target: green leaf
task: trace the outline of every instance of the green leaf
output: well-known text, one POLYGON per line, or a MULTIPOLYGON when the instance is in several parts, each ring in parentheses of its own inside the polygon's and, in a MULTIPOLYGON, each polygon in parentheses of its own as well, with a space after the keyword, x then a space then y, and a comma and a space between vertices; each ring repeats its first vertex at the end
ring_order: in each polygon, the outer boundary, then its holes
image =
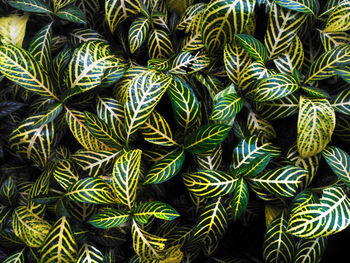
POLYGON ((110 29, 112 33, 114 32, 121 23, 129 17, 133 15, 138 14, 141 10, 141 6, 140 1, 126 0, 125 1, 119 0, 109 0, 105 1, 105 15, 110 29))
POLYGON ((103 253, 95 247, 86 243, 79 249, 78 256, 75 262, 76 263, 103 263, 103 253))
POLYGON ((15 8, 26 12, 41 13, 48 14, 52 12, 51 9, 44 1, 40 0, 10 0, 6 2, 11 6, 15 8))
POLYGON ((53 175, 55 179, 60 185, 63 189, 67 189, 73 184, 79 180, 79 177, 76 172, 72 162, 71 160, 61 160, 57 162, 53 171, 53 175))
POLYGON ((114 195, 112 187, 107 183, 103 180, 99 178, 88 177, 79 180, 68 188, 64 196, 73 201, 77 202, 81 202, 95 204, 115 204, 119 201, 114 195))
POLYGON ((288 165, 281 168, 274 169, 267 172, 261 175, 256 176, 252 178, 249 178, 249 181, 257 187, 265 190, 272 194, 283 197, 291 197, 295 196, 297 192, 300 188, 308 174, 308 171, 302 168, 294 166, 288 165))
POLYGON ((274 128, 271 123, 266 120, 262 118, 251 110, 249 112, 247 123, 247 127, 251 135, 260 135, 262 139, 271 140, 277 137, 276 132, 274 128))
POLYGON ((344 89, 344 90, 334 95, 331 100, 331 105, 335 111, 343 114, 350 115, 350 92, 348 89, 344 89))
POLYGON ((269 225, 265 233, 264 239, 263 250, 263 257, 266 262, 278 262, 285 263, 292 262, 295 250, 295 245, 293 237, 287 234, 287 221, 288 219, 286 213, 282 213, 274 219, 269 225))
POLYGON ((238 169, 242 169, 247 176, 254 176, 261 172, 265 168, 269 161, 270 160, 266 156, 270 155, 271 159, 276 157, 280 155, 280 149, 274 146, 270 142, 260 143, 257 136, 252 136, 241 140, 239 144, 234 148, 233 153, 233 160, 232 167, 234 170, 238 169), (257 158, 259 158, 256 163, 252 162, 257 158))
POLYGON ((319 4, 317 0, 277 0, 276 3, 281 6, 288 9, 298 12, 304 13, 307 14, 316 15, 318 12, 319 8, 319 4))
POLYGON ((335 69, 336 74, 344 80, 345 82, 350 83, 350 66, 343 66, 345 67, 340 67, 335 69))
POLYGON ((219 123, 224 122, 225 124, 229 124, 232 119, 238 114, 243 107, 244 103, 243 99, 236 94, 235 93, 231 93, 224 96, 219 99, 213 108, 212 112, 209 118, 209 119, 219 123), (224 121, 228 121, 228 123, 226 122, 224 121))
POLYGON ((198 52, 197 53, 193 55, 189 52, 187 51, 183 51, 185 52, 180 52, 175 58, 172 63, 172 67, 169 71, 169 73, 178 75, 187 74, 191 74, 195 72, 199 71, 209 66, 210 62, 210 58, 204 53, 198 52))
POLYGON ((142 151, 140 150, 132 150, 122 154, 116 161, 113 168, 112 181, 112 185, 115 195, 120 199, 121 203, 127 206, 132 210, 136 196, 137 186, 139 178, 140 170, 141 155, 142 151))
POLYGON ((227 222, 228 218, 227 213, 224 207, 221 203, 221 198, 216 198, 203 208, 199 216, 197 224, 193 230, 193 236, 192 241, 198 240, 205 244, 213 244, 218 242, 224 235, 227 228, 227 222))
POLYGON ((294 74, 295 69, 299 70, 300 71, 304 61, 304 51, 302 43, 299 37, 295 36, 287 49, 274 59, 274 63, 279 71, 282 73, 290 74, 294 74))
POLYGON ((302 158, 310 157, 319 153, 325 148, 330 141, 335 125, 335 113, 327 99, 310 99, 301 97, 300 102, 300 107, 298 119, 297 142, 298 152, 302 158))
POLYGON ((209 53, 216 53, 221 51, 226 44, 232 42, 234 35, 242 33, 249 19, 253 12, 255 3, 254 1, 246 0, 231 1, 229 0, 216 0, 209 3, 204 10, 201 27, 203 42, 206 49, 209 53))
POLYGON ((171 83, 168 88, 167 93, 170 99, 175 117, 176 123, 181 126, 184 130, 185 134, 193 128, 198 127, 200 120, 200 104, 194 92, 190 86, 185 81, 178 77, 174 77, 173 81, 171 83))
POLYGON ((227 125, 221 124, 210 124, 201 127, 186 137, 184 144, 185 149, 191 153, 196 154, 202 153, 214 148, 223 142, 226 138, 232 127, 227 125))
POLYGON ((242 74, 242 73, 247 66, 251 63, 252 59, 248 52, 236 41, 234 41, 234 42, 230 44, 226 44, 224 48, 224 62, 226 71, 228 76, 233 83, 237 86, 239 85, 242 74))
POLYGON ((70 4, 74 3, 75 0, 53 0, 52 3, 53 1, 54 10, 57 11, 57 10, 62 8, 70 4))
POLYGON ((132 225, 131 232, 133 243, 133 248, 136 254, 143 259, 150 260, 155 259, 159 259, 163 256, 165 251, 166 239, 149 233, 139 227, 135 221, 133 219, 132 225))
POLYGON ((171 78, 165 75, 152 70, 140 74, 140 75, 135 78, 129 87, 126 102, 124 107, 126 136, 127 142, 129 139, 131 134, 141 127, 147 120, 153 110, 167 89, 171 81, 171 78))
POLYGON ((148 50, 148 54, 151 59, 158 58, 165 58, 170 57, 168 56, 174 52, 174 50, 173 45, 170 38, 168 34, 165 30, 159 29, 152 29, 148 37, 148 43, 147 41, 148 50))
POLYGON ((171 206, 165 203, 158 201, 150 201, 152 202, 148 202, 137 205, 132 214, 134 220, 140 223, 145 224, 149 221, 150 217, 154 216, 154 217, 165 220, 171 221, 180 216, 176 210, 171 206))
POLYGON ((73 135, 80 144, 87 150, 97 151, 104 150, 113 150, 103 142, 98 140, 99 139, 95 138, 89 130, 85 122, 85 117, 84 113, 74 110, 70 110, 66 107, 66 116, 65 114, 67 124, 73 135))
POLYGON ((75 94, 81 93, 87 91, 96 87, 101 84, 102 79, 107 69, 117 66, 120 61, 116 56, 112 54, 110 47, 106 42, 102 41, 88 41, 83 44, 74 50, 71 61, 68 66, 68 75, 67 84, 69 88, 69 95, 64 99, 66 99, 75 94))
POLYGON ((243 47, 249 53, 251 57, 258 61, 262 63, 266 63, 268 59, 268 55, 267 50, 265 47, 259 40, 252 36, 244 34, 236 34, 235 36, 243 47))
POLYGON ((267 30, 264 39, 264 44, 268 51, 269 55, 269 59, 274 58, 284 52, 289 46, 292 42, 296 36, 298 32, 305 22, 308 16, 305 14, 282 8, 275 3, 271 7, 269 14, 269 18, 267 30))
POLYGON ((81 24, 85 24, 87 23, 86 20, 85 15, 82 11, 82 10, 75 6, 69 5, 71 6, 64 7, 55 12, 55 15, 62 19, 77 23, 81 24))
POLYGON ((148 35, 150 27, 150 21, 148 18, 144 17, 138 17, 131 23, 128 34, 128 38, 129 46, 131 53, 133 53, 137 50, 139 49, 146 39, 148 35))
POLYGON ((75 258, 77 253, 77 245, 74 239, 73 232, 69 223, 65 217, 60 217, 62 218, 58 219, 49 232, 40 250, 41 254, 40 259, 41 262, 75 262, 75 258))
POLYGON ((246 209, 249 199, 249 190, 248 185, 245 180, 244 178, 240 178, 235 183, 232 200, 231 202, 232 208, 232 217, 233 221, 235 221, 240 218, 242 214, 246 209))
POLYGON ((121 210, 117 210, 113 208, 106 208, 102 210, 102 211, 95 214, 88 220, 88 223, 92 225, 97 228, 107 229, 116 227, 128 221, 129 217, 130 217, 129 213, 126 212, 121 210))
POLYGON ((49 106, 48 110, 41 115, 40 117, 33 125, 36 127, 44 125, 56 119, 62 111, 63 107, 62 103, 53 103, 53 104, 49 106))
POLYGON ((183 174, 183 180, 186 187, 190 192, 199 197, 209 198, 214 197, 226 195, 234 191, 235 183, 238 180, 223 172, 216 170, 200 170, 196 172, 189 173, 183 174))
POLYGON ((6 45, 1 45, 0 50, 0 72, 4 75, 9 79, 13 81, 17 84, 26 89, 42 96, 48 98, 59 100, 57 96, 54 93, 54 88, 51 80, 45 71, 42 70, 40 65, 28 52, 23 49, 10 44, 6 45))
POLYGON ((51 61, 52 29, 52 27, 53 21, 38 31, 38 33, 34 36, 29 44, 28 51, 33 57, 42 67, 44 69, 45 69, 47 72, 49 68, 51 63, 51 61))
POLYGON ((193 21, 194 21, 196 16, 204 11, 204 9, 206 6, 207 5, 203 3, 199 3, 190 6, 187 8, 181 17, 181 18, 177 24, 176 27, 177 30, 185 30, 185 33, 188 33, 193 25, 193 21))
POLYGON ((34 161, 38 166, 45 167, 51 154, 52 149, 54 142, 55 129, 53 122, 49 123, 38 126, 34 126, 35 123, 43 117, 43 115, 35 115, 37 116, 32 116, 24 120, 11 134, 9 140, 10 145, 11 143, 11 148, 20 153, 25 155, 29 159, 34 161))
POLYGON ((328 238, 326 237, 318 237, 320 238, 310 239, 300 239, 300 240, 297 245, 296 254, 295 253, 294 263, 317 263, 321 262, 322 256, 327 246, 328 238))
POLYGON ((339 232, 347 227, 350 223, 350 213, 349 209, 350 205, 350 200, 340 187, 327 187, 322 192, 322 196, 319 200, 319 202, 299 205, 291 212, 288 224, 288 233, 298 237, 310 239, 311 238, 325 237, 339 232))
POLYGON ((312 97, 317 98, 329 99, 330 97, 330 96, 327 91, 324 90, 320 88, 314 87, 310 85, 305 85, 307 86, 301 86, 301 89, 312 97))
POLYGON ((123 147, 121 143, 114 137, 112 132, 107 123, 106 123, 97 116, 94 114, 86 111, 84 112, 85 116, 84 121, 88 129, 92 135, 94 137, 98 140, 103 142, 112 147, 116 149, 120 149, 123 147))
POLYGON ((78 165, 84 172, 88 172, 88 176, 95 177, 102 175, 111 167, 114 163, 120 152, 103 151, 94 151, 80 150, 72 155, 72 161, 78 165))
POLYGON ((341 149, 334 146, 328 146, 322 151, 322 155, 332 170, 339 178, 340 179, 345 182, 345 184, 350 186, 350 157, 346 152, 341 149))
POLYGON ((348 33, 344 32, 328 32, 320 31, 320 38, 325 51, 328 51, 342 45, 350 44, 350 36, 348 33))
POLYGON ((219 168, 222 161, 222 148, 220 144, 219 146, 212 150, 211 150, 208 152, 201 154, 195 156, 198 164, 198 169, 201 170, 216 170, 219 168))
POLYGON ((18 193, 15 181, 13 180, 12 176, 10 176, 5 180, 3 181, 0 187, 0 201, 1 203, 9 206, 13 206, 18 196, 18 193))
POLYGON ((350 17, 349 13, 350 9, 350 5, 349 1, 343 1, 338 4, 332 11, 327 20, 326 25, 324 32, 333 32, 346 31, 350 29, 350 17))
POLYGON ((164 146, 173 146, 180 145, 173 139, 173 135, 169 125, 165 118, 156 111, 152 111, 152 112, 150 116, 145 123, 141 127, 141 131, 143 136, 145 140, 153 144, 164 146))
POLYGON ((18 252, 13 254, 5 259, 3 262, 4 263, 25 263, 25 258, 24 249, 22 249, 22 250, 18 252))
POLYGON ((344 45, 333 48, 334 49, 327 51, 320 56, 317 60, 312 63, 306 76, 304 83, 308 83, 312 81, 325 79, 330 77, 336 75, 335 68, 341 66, 345 66, 350 63, 350 45, 344 45))
POLYGON ((23 206, 19 206, 13 211, 12 222, 12 227, 15 234, 18 237, 29 247, 37 248, 41 246, 50 230, 51 226, 49 223, 37 215, 31 212, 27 207, 23 206))
POLYGON ((183 162, 184 164, 185 158, 185 154, 183 150, 177 150, 173 152, 171 152, 168 154, 163 158, 156 162, 150 169, 146 175, 143 180, 143 185, 150 184, 159 184, 169 180, 175 176, 181 169, 183 162))
POLYGON ((296 80, 292 75, 280 73, 269 77, 265 78, 259 82, 255 90, 255 95, 254 100, 260 102, 269 101, 282 98, 289 95, 297 90, 299 86, 296 80))
POLYGON ((51 71, 50 71, 53 82, 57 85, 57 89, 61 91, 64 85, 64 81, 63 76, 68 64, 71 59, 72 53, 72 49, 67 47, 57 54, 55 58, 53 59, 51 67, 51 71))

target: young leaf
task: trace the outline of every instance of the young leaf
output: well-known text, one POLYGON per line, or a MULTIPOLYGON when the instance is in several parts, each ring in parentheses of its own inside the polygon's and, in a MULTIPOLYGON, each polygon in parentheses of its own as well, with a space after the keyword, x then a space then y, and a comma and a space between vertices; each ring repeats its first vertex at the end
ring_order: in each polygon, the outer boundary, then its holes
POLYGON ((332 146, 328 146, 322 151, 322 155, 325 159, 328 164, 331 168, 334 173, 343 181, 344 181, 346 185, 350 185, 350 157, 346 152, 339 148, 332 146))
POLYGON ((41 254, 40 258, 41 262, 74 262, 77 252, 77 245, 74 239, 73 232, 69 223, 65 217, 61 217, 52 227, 45 240, 40 250, 41 254))
POLYGON ((198 170, 200 171, 184 174, 183 179, 185 185, 190 192, 199 197, 209 198, 214 197, 226 195, 230 193, 234 190, 236 179, 225 173, 217 170, 198 170))
POLYGON ((127 206, 132 210, 136 196, 137 184, 138 184, 140 169, 141 156, 142 150, 132 150, 122 154, 116 161, 113 168, 112 181, 112 185, 115 195, 120 199, 121 203, 127 206))
POLYGON ((230 1, 228 0, 216 0, 209 3, 204 10, 201 28, 204 46, 209 53, 216 53, 224 47, 226 43, 232 42, 234 35, 242 33, 254 9, 254 2, 247 0, 230 1))
POLYGON ((119 201, 114 195, 112 187, 106 182, 99 178, 88 177, 79 180, 68 188, 64 196, 73 201, 77 202, 81 202, 95 204, 115 204, 119 201))
POLYGON ((187 151, 194 154, 198 154, 203 153, 209 150, 214 148, 224 141, 231 129, 231 126, 226 125, 222 124, 210 124, 201 127, 197 130, 192 133, 185 138, 184 146, 187 151))
POLYGON ((323 190, 323 194, 318 203, 312 203, 298 206, 291 212, 288 224, 288 233, 301 238, 315 238, 328 236, 336 233, 346 228, 350 223, 350 200, 341 188, 337 187, 328 187, 323 190))
POLYGON ((134 20, 130 26, 128 34, 128 38, 129 46, 131 53, 133 53, 137 50, 139 49, 146 39, 149 31, 150 26, 150 22, 148 18, 144 17, 139 17, 134 20))
POLYGON ((335 125, 335 113, 327 99, 310 99, 301 97, 300 102, 300 107, 298 119, 297 144, 299 154, 303 158, 309 157, 317 154, 321 152, 327 145, 330 141, 335 125))
POLYGON ((17 84, 28 90, 40 95, 44 97, 59 100, 57 96, 54 93, 54 88, 51 80, 45 71, 42 70, 40 65, 28 52, 21 48, 15 46, 11 44, 6 45, 2 45, 0 48, 0 72, 4 75, 9 79, 13 81, 17 84))
POLYGON ((185 154, 183 150, 176 150, 175 152, 171 152, 163 158, 155 163, 150 169, 146 175, 143 180, 143 184, 159 184, 169 180, 177 174, 181 169, 182 165, 185 160, 185 154))
POLYGON ((160 219, 167 220, 171 221, 180 216, 176 210, 171 206, 165 203, 158 201, 150 201, 152 202, 148 202, 137 205, 132 214, 134 220, 140 223, 145 224, 149 221, 149 218, 153 216, 160 219))
POLYGON ((116 227, 124 223, 129 219, 130 215, 126 212, 121 210, 117 210, 113 208, 108 208, 104 209, 100 212, 93 215, 87 222, 97 228, 107 229, 116 227))

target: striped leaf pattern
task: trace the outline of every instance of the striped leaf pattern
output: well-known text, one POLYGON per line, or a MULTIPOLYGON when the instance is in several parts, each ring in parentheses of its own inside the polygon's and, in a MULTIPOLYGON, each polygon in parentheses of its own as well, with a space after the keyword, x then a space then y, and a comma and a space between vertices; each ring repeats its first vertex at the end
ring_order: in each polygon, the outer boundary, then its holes
POLYGON ((325 79, 326 78, 336 75, 335 68, 340 66, 344 66, 350 63, 350 45, 343 45, 337 47, 322 54, 316 61, 312 63, 306 76, 304 83, 308 83, 312 81, 325 79))
POLYGON ((55 179, 60 185, 63 189, 67 189, 73 184, 79 180, 79 176, 77 174, 73 165, 72 161, 68 160, 61 160, 59 161, 58 161, 54 168, 53 175, 55 179))
POLYGON ((170 38, 168 34, 165 30, 159 29, 152 29, 148 37, 148 43, 147 41, 148 51, 149 56, 151 59, 158 58, 166 58, 171 54, 174 52, 173 44, 172 43, 170 38))
POLYGON ((9 0, 8 3, 8 4, 17 9, 19 9, 27 12, 40 13, 49 14, 52 12, 50 7, 44 2, 39 0, 9 0))
POLYGON ((186 150, 194 154, 202 153, 214 148, 224 141, 232 127, 227 125, 221 124, 210 124, 201 127, 189 135, 185 139, 184 146, 186 150))
POLYGON ((45 26, 40 30, 38 32, 33 38, 29 44, 28 51, 33 57, 42 67, 44 69, 45 69, 47 72, 51 63, 51 53, 52 31, 52 21, 51 23, 45 26))
POLYGON ((77 245, 74 239, 73 233, 70 225, 66 217, 61 217, 52 227, 47 235, 42 247, 40 249, 41 253, 40 260, 42 262, 74 262, 77 254, 77 245))
POLYGON ((9 79, 24 88, 30 91, 40 95, 44 97, 59 100, 57 96, 54 93, 54 88, 51 80, 46 72, 42 70, 40 65, 30 54, 30 53, 21 48, 18 47, 11 44, 6 45, 2 45, 0 48, 0 72, 4 75, 9 79))
POLYGON ((114 192, 123 205, 127 205, 130 209, 133 207, 136 196, 137 184, 138 184, 140 169, 141 156, 142 150, 132 150, 122 154, 116 161, 113 168, 112 181, 112 185, 114 192))
POLYGON ((343 1, 337 5, 333 10, 329 16, 327 20, 325 29, 323 30, 326 32, 333 32, 346 31, 350 29, 350 15, 349 13, 350 9, 350 5, 349 1, 343 1))
POLYGON ((257 114, 256 114, 252 111, 250 111, 248 116, 247 123, 247 127, 249 130, 251 135, 260 135, 262 139, 270 140, 275 138, 277 137, 276 132, 271 123, 262 118, 257 114))
POLYGON ((240 82, 240 80, 242 73, 247 66, 251 63, 252 59, 252 58, 249 54, 245 49, 241 47, 237 41, 234 41, 234 42, 230 44, 226 44, 224 48, 224 62, 226 71, 228 76, 233 83, 234 83, 237 87, 240 82))
POLYGON ((198 52, 194 55, 187 51, 183 51, 185 52, 181 52, 174 58, 172 67, 169 71, 169 73, 174 74, 180 75, 183 74, 191 74, 197 71, 199 71, 209 66, 210 61, 209 57, 208 57, 203 53, 198 52))
POLYGON ((291 214, 288 224, 288 233, 299 237, 308 239, 328 236, 336 233, 347 227, 350 223, 350 213, 349 209, 350 205, 350 200, 341 188, 331 186, 323 189, 323 194, 318 203, 314 203, 297 206, 291 214))
POLYGON ((232 208, 232 217, 233 221, 236 221, 242 214, 245 210, 247 206, 249 199, 249 190, 248 185, 245 180, 244 178, 239 178, 235 183, 232 200, 231 202, 232 208))
POLYGON ((257 39, 252 36, 244 34, 236 34, 235 36, 236 38, 250 55, 253 58, 258 61, 263 63, 267 62, 268 58, 268 55, 267 50, 263 44, 257 39))
POLYGON ((180 20, 176 26, 176 29, 179 30, 185 30, 185 33, 188 33, 191 28, 192 24, 193 26, 193 21, 198 14, 204 11, 204 8, 207 6, 203 3, 199 3, 191 6, 186 9, 180 20))
POLYGON ((132 133, 133 133, 145 123, 153 110, 163 95, 166 91, 172 79, 164 75, 160 74, 154 71, 146 71, 134 79, 128 90, 126 103, 124 107, 126 136, 127 141, 132 133))
POLYGON ((143 180, 143 185, 150 184, 159 184, 169 180, 179 173, 183 164, 185 160, 185 154, 183 150, 177 150, 173 152, 171 152, 165 156, 165 157, 158 161, 153 165, 145 176, 143 180))
POLYGON ((242 33, 244 28, 248 21, 250 16, 253 12, 255 2, 248 0, 237 0, 233 1, 227 0, 216 0, 209 3, 205 9, 203 14, 203 18, 201 27, 203 42, 206 49, 209 53, 215 53, 223 48, 227 42, 228 44, 233 40, 234 34, 238 34, 242 33))
POLYGON ((319 5, 316 0, 277 0, 276 3, 281 6, 288 9, 307 14, 316 15, 318 11, 319 7, 319 5))
POLYGON ((222 160, 222 149, 221 145, 214 149, 202 154, 198 155, 196 155, 196 160, 198 164, 198 169, 201 170, 216 170, 220 167, 222 160))
POLYGON ((161 237, 156 236, 147 232, 139 227, 135 221, 132 222, 132 227, 131 231, 133 242, 133 246, 134 250, 136 253, 140 258, 150 260, 154 259, 158 259, 162 257, 165 251, 165 245, 166 239, 161 237))
POLYGON ((144 17, 139 17, 133 21, 129 29, 128 36, 129 47, 132 54, 133 53, 139 49, 146 39, 149 31, 150 26, 150 22, 148 18, 144 17))
POLYGON ((104 256, 102 252, 95 247, 91 245, 85 243, 80 249, 78 253, 78 256, 75 262, 78 263, 103 263, 103 258, 104 256))
POLYGON ((320 238, 308 239, 300 239, 300 240, 297 245, 296 254, 294 258, 294 263, 319 263, 326 248, 328 242, 328 238, 326 237, 318 237, 320 238))
POLYGON ((175 122, 179 125, 184 129, 184 133, 187 133, 190 129, 194 128, 199 124, 200 108, 200 104, 194 92, 190 86, 183 80, 175 76, 168 89, 167 93, 170 99, 175 117, 175 122))
POLYGON ((3 262, 4 263, 25 263, 25 258, 24 249, 20 250, 22 251, 17 252, 6 258, 3 262))
POLYGON ((219 99, 217 103, 215 105, 209 118, 214 121, 218 122, 222 122, 226 120, 232 120, 235 116, 238 112, 239 113, 242 108, 244 104, 244 102, 242 98, 237 95, 239 94, 232 93, 226 95, 219 99))
POLYGON ((44 242, 46 237, 50 231, 51 225, 46 221, 37 215, 31 212, 27 207, 23 206, 18 206, 14 211, 12 215, 12 227, 15 235, 23 241, 26 245, 30 247, 37 248, 41 246, 44 242))
POLYGON ((255 94, 254 101, 262 102, 269 101, 282 98, 289 95, 297 90, 299 86, 295 78, 288 74, 281 73, 265 78, 258 83, 256 90, 254 90, 255 94))
POLYGON ((74 110, 70 110, 66 108, 66 112, 65 117, 69 128, 73 135, 80 144, 87 150, 97 151, 102 150, 111 150, 111 148, 104 143, 105 142, 100 141, 92 135, 87 126, 85 122, 85 114, 81 112, 74 110))
POLYGON ((25 155, 29 159, 33 160, 36 164, 42 167, 45 167, 51 154, 53 145, 54 143, 55 127, 53 123, 49 123, 38 126, 33 126, 43 115, 36 115, 26 119, 11 133, 9 141, 11 144, 11 148, 20 153, 25 155))
POLYGON ((121 23, 129 17, 138 13, 141 11, 141 6, 140 1, 126 0, 108 0, 106 1, 105 2, 105 15, 110 29, 112 33, 114 32, 121 23))
POLYGON ((319 153, 325 148, 330 141, 335 125, 335 114, 328 100, 324 99, 310 99, 301 97, 300 102, 300 107, 298 119, 297 142, 298 152, 302 158, 310 157, 319 153))
POLYGON ((112 187, 107 183, 99 178, 88 177, 81 179, 67 189, 65 196, 69 199, 76 202, 82 202, 94 204, 116 204, 118 201, 114 195, 112 187))
POLYGON ((100 151, 96 151, 80 150, 72 155, 72 161, 80 167, 83 171, 88 173, 88 176, 95 177, 101 175, 110 168, 120 153, 121 152, 100 151))
POLYGON ((343 181, 344 181, 346 185, 350 185, 350 157, 346 152, 339 148, 334 146, 328 146, 322 151, 322 155, 325 159, 328 164, 331 168, 334 173, 343 181))
POLYGON ((158 201, 150 201, 152 202, 148 202, 137 205, 137 207, 133 210, 133 214, 132 215, 134 220, 140 223, 145 224, 148 222, 149 218, 153 216, 160 219, 171 221, 180 216, 176 210, 171 206, 165 203, 158 201))
POLYGON ((320 38, 325 51, 328 51, 342 45, 349 44, 350 44, 350 36, 348 33, 344 32, 328 32, 320 31, 320 38))
POLYGON ((305 179, 308 173, 308 171, 302 168, 294 166, 288 165, 282 168, 278 168, 267 172, 259 176, 253 178, 249 178, 251 183, 253 183, 256 187, 261 188, 267 191, 272 194, 283 197, 294 197, 305 179))
POLYGON ((283 52, 290 45, 297 33, 304 23, 306 21, 307 15, 302 13, 282 8, 275 3, 271 7, 269 14, 269 20, 267 29, 266 34, 264 38, 264 43, 269 55, 269 59, 274 58, 283 52))
POLYGON ((91 217, 89 218, 88 223, 97 228, 107 229, 116 227, 128 221, 128 220, 130 216, 127 212, 120 210, 119 210, 112 208, 106 208, 102 210, 102 211, 95 214, 91 217))
POLYGON ((211 198, 212 197, 222 196, 230 193, 234 190, 236 179, 225 173, 218 170, 198 170, 200 171, 184 174, 183 179, 185 185, 190 192, 199 197, 211 198))
POLYGON ((349 90, 346 89, 334 95, 331 100, 331 104, 333 108, 335 111, 343 114, 350 115, 350 94, 349 90))
POLYGON ((142 135, 143 135, 145 140, 153 144, 164 146, 174 146, 179 144, 173 139, 173 135, 169 125, 165 118, 156 111, 152 111, 151 115, 143 125, 141 128, 142 135))
POLYGON ((287 233, 288 219, 286 214, 282 213, 273 220, 270 224, 267 229, 264 237, 263 252, 263 257, 266 262, 281 262, 285 263, 292 262, 295 251, 295 245, 293 237, 287 233))

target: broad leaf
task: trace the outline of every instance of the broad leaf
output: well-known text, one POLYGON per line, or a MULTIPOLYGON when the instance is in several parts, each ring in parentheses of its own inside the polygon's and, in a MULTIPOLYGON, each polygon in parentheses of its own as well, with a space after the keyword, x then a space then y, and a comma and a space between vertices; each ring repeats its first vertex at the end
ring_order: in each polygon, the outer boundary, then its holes
POLYGON ((202 53, 198 52, 194 55, 187 51, 186 51, 179 53, 175 58, 172 63, 172 67, 169 71, 169 73, 174 74, 180 75, 187 74, 191 74, 197 71, 203 70, 205 68, 210 65, 210 60, 208 56, 204 53, 202 53))
POLYGON ((68 160, 61 160, 59 161, 58 161, 54 168, 53 175, 55 179, 60 185, 63 189, 67 189, 73 184, 79 180, 79 176, 77 174, 73 165, 72 161, 68 160))
POLYGON ((26 12, 41 13, 48 14, 52 12, 50 7, 47 5, 45 1, 39 0, 10 0, 6 2, 8 3, 8 4, 17 9, 19 9, 26 12))
POLYGON ((317 263, 321 262, 322 256, 327 246, 328 238, 326 237, 318 237, 320 238, 308 239, 301 239, 298 243, 294 260, 294 263, 317 263))
POLYGON ((154 216, 155 217, 160 219, 167 220, 171 221, 180 216, 176 210, 171 206, 165 203, 158 201, 150 201, 152 202, 148 202, 137 205, 132 214, 133 219, 140 223, 145 224, 149 221, 150 217, 154 216))
POLYGON ((257 39, 252 36, 244 34, 236 34, 235 36, 241 44, 250 55, 251 57, 260 62, 265 63, 267 62, 268 58, 268 54, 266 49, 264 45, 257 39))
POLYGON ((103 253, 95 247, 91 245, 85 243, 80 249, 78 253, 77 259, 76 259, 75 263, 103 263, 103 253))
POLYGON ((128 34, 128 38, 129 46, 131 53, 133 53, 137 50, 139 49, 146 39, 149 31, 150 26, 150 22, 148 18, 142 17, 138 17, 140 18, 135 19, 130 26, 128 34))
POLYGON ((92 225, 97 228, 107 229, 116 227, 124 223, 128 220, 130 215, 126 212, 121 210, 117 210, 113 208, 106 208, 102 210, 102 211, 95 214, 91 217, 89 218, 88 222, 92 225))
POLYGON ((331 32, 346 31, 350 29, 350 2, 348 1, 344 1, 340 3, 333 9, 333 10, 329 16, 326 23, 326 26, 324 30, 326 32, 331 32))
POLYGON ((233 221, 236 221, 242 214, 245 210, 247 206, 249 199, 249 194, 248 185, 245 180, 244 178, 240 178, 235 183, 232 200, 231 202, 232 208, 232 217, 233 221))
POLYGON ((345 184, 350 186, 350 157, 346 152, 341 149, 334 146, 328 146, 322 151, 322 155, 332 170, 339 178, 340 179, 345 182, 345 184))
POLYGON ((244 102, 242 98, 237 95, 239 94, 232 93, 224 96, 219 99, 213 108, 212 112, 209 118, 215 122, 229 124, 232 119, 234 118, 237 113, 239 113, 242 108, 244 104, 244 102), (227 121, 229 122, 224 122, 227 121))
POLYGON ((277 0, 276 3, 281 6, 288 9, 303 13, 308 14, 316 15, 319 9, 319 4, 317 0, 277 0))
POLYGON ((170 57, 168 56, 174 52, 174 50, 173 45, 170 38, 168 34, 165 30, 159 29, 152 29, 148 37, 148 43, 147 41, 148 50, 148 54, 151 59, 158 58, 165 58, 170 57))

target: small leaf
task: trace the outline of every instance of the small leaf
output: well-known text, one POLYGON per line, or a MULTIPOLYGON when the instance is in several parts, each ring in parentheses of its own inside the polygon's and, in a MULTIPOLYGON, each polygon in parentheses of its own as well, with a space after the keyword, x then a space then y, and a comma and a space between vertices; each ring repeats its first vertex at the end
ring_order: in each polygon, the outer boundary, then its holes
POLYGON ((129 218, 129 214, 126 212, 121 210, 117 210, 113 208, 108 208, 104 209, 100 212, 93 215, 87 222, 97 228, 107 229, 116 227, 126 222, 129 218))
POLYGON ((236 34, 235 36, 248 53, 256 60, 263 63, 266 63, 268 59, 268 54, 266 49, 264 45, 257 39, 252 36, 244 34, 236 34))
POLYGON ((180 216, 176 210, 171 206, 165 203, 158 201, 151 201, 153 202, 148 202, 137 205, 132 214, 134 220, 135 220, 140 223, 145 224, 149 221, 149 218, 153 216, 160 219, 171 221, 180 216))
POLYGON ((150 22, 148 18, 144 17, 139 17, 134 20, 130 26, 128 34, 128 38, 129 46, 131 53, 133 53, 137 50, 139 49, 146 39, 149 31, 150 26, 150 22))
POLYGON ((345 182, 345 184, 350 186, 350 157, 346 152, 341 149, 334 146, 328 146, 322 151, 322 155, 332 170, 339 178, 340 179, 345 182))
POLYGON ((15 8, 26 12, 41 13, 48 14, 52 12, 51 9, 44 1, 40 0, 10 0, 6 2, 11 6, 15 8))
POLYGON ((81 24, 85 24, 87 23, 86 20, 85 15, 78 7, 74 6, 66 6, 68 7, 64 7, 55 12, 55 15, 62 19, 77 23, 81 24))

